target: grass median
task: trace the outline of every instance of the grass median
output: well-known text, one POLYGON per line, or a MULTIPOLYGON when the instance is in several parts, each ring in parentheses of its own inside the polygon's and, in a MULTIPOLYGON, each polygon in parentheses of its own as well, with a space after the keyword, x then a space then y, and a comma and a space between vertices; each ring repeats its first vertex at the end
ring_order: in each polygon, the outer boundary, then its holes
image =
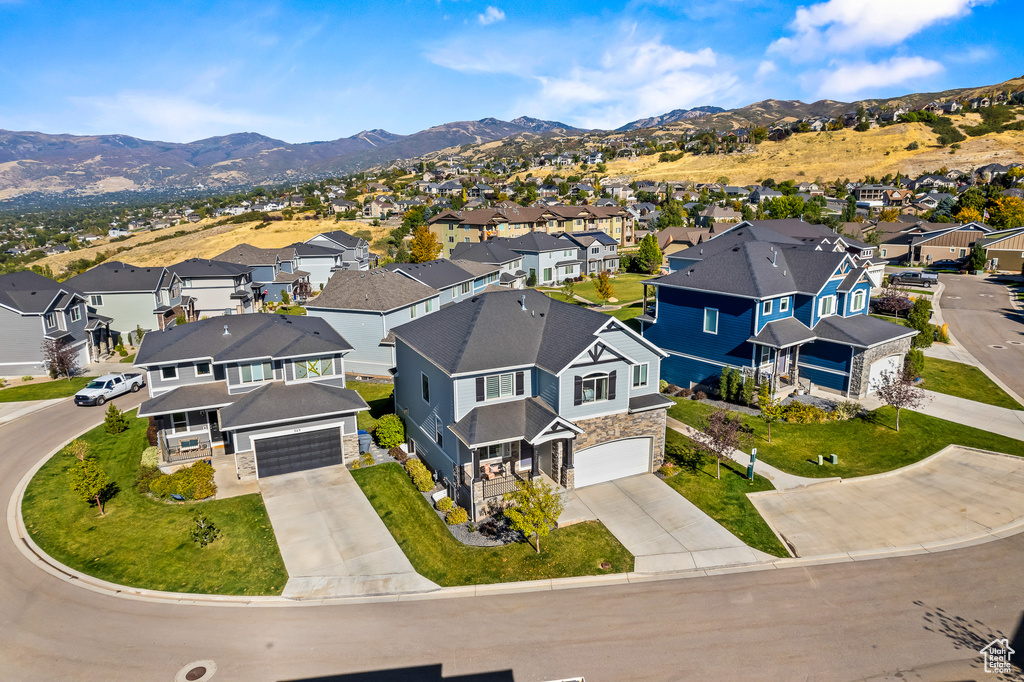
POLYGON ((978 368, 970 365, 927 356, 922 373, 922 388, 933 391, 1012 410, 1024 410, 1024 408, 978 368))
POLYGON ((633 557, 604 526, 597 522, 581 523, 552 531, 541 543, 542 552, 538 554, 530 544, 522 542, 499 547, 469 547, 456 540, 422 495, 418 492, 401 466, 395 462, 352 471, 353 476, 418 573, 443 586, 484 584, 627 572, 633 571, 633 557), (609 569, 601 570, 602 561, 611 564, 609 569))
MULTIPOLYGON (((857 418, 821 424, 793 424, 780 422, 771 426, 772 440, 768 443, 766 425, 755 416, 743 416, 743 423, 753 430, 753 439, 748 447, 758 447, 758 458, 786 472, 807 477, 856 477, 885 472, 909 465, 935 453, 951 443, 1024 457, 1024 442, 905 409, 900 416, 900 432, 895 431, 895 409, 883 407, 857 418), (827 456, 833 453, 838 454, 839 464, 818 466, 816 462, 817 455, 827 456)), ((669 409, 668 416, 698 428, 701 416, 715 408, 707 404, 684 399, 676 399, 676 405, 669 409)))
POLYGON ((148 419, 131 419, 129 431, 110 436, 101 425, 82 436, 118 491, 106 504, 104 517, 70 490, 70 469, 77 461, 66 449, 48 460, 30 482, 21 507, 25 525, 33 540, 51 557, 74 569, 107 581, 138 588, 178 592, 237 595, 279 595, 288 578, 262 498, 258 494, 180 505, 161 502, 136 492, 133 481, 144 448, 148 419), (201 510, 221 531, 221 538, 202 549, 188 537, 194 513, 201 510))

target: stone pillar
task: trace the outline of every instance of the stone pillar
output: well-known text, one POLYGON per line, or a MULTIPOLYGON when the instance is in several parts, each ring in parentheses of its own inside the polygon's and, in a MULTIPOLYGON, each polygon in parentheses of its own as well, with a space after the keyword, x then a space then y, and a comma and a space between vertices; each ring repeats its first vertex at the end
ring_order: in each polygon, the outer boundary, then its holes
POLYGON ((799 388, 799 380, 800 376, 799 371, 799 354, 800 346, 795 346, 792 351, 791 362, 790 375, 793 385, 799 388))
POLYGON ((359 455, 359 443, 358 434, 353 433, 343 435, 342 440, 343 461, 347 461, 353 459, 358 459, 359 455))
POLYGON ((528 447, 531 453, 531 477, 539 477, 539 456, 535 446, 524 441, 520 446, 521 448, 528 447))
POLYGON ((561 471, 561 479, 559 482, 564 488, 569 489, 574 488, 574 484, 573 439, 563 439, 562 442, 564 450, 564 465, 561 471))
POLYGON ((552 479, 557 483, 561 484, 563 463, 563 450, 561 440, 551 441, 551 469, 552 479))

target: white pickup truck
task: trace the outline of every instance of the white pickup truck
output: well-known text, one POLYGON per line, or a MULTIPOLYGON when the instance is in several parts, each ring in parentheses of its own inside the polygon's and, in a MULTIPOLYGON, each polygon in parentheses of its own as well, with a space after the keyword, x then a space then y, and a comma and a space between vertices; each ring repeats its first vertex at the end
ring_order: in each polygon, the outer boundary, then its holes
POLYGON ((136 392, 146 385, 144 375, 137 373, 131 374, 108 374, 96 378, 75 394, 74 399, 75 404, 80 406, 103 405, 106 401, 128 392, 136 392))

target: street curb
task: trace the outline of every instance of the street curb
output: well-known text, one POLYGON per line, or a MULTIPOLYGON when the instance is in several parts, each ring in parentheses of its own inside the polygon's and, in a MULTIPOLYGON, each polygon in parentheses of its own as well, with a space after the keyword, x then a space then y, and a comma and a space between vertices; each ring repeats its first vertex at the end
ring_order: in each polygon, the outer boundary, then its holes
MULTIPOLYGON (((859 551, 820 556, 779 558, 775 560, 733 565, 714 566, 659 573, 624 573, 441 588, 430 592, 402 593, 345 597, 315 597, 306 599, 277 596, 214 595, 157 591, 120 585, 99 579, 71 568, 53 559, 31 539, 24 524, 21 508, 27 485, 43 465, 65 447, 67 442, 42 457, 19 481, 8 503, 7 524, 12 540, 25 558, 46 573, 64 582, 102 595, 151 603, 169 603, 188 606, 261 607, 309 606, 419 601, 441 599, 494 596, 616 585, 639 585, 643 583, 840 563, 932 553, 975 546, 1024 532, 1024 519, 970 536, 906 547, 859 551)), ((750 495, 772 494, 785 491, 764 491, 750 495)), ((103 424, 101 419, 81 433, 103 424)), ((900 470, 919 465, 926 459, 900 470)), ((988 453, 1009 457, 1002 453, 988 453)))

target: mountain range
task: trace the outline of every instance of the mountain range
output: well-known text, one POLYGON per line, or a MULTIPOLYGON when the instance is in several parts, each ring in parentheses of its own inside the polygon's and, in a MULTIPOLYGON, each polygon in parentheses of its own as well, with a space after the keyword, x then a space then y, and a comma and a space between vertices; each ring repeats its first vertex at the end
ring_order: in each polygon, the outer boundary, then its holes
MULTIPOLYGON (((150 141, 121 134, 84 136, 0 130, 0 201, 18 197, 48 195, 73 201, 77 197, 128 191, 213 190, 280 184, 346 173, 402 159, 409 159, 498 140, 531 140, 579 135, 590 132, 558 122, 522 117, 507 121, 494 118, 446 123, 404 136, 376 128, 335 140, 293 144, 248 131, 185 143, 150 141)), ((711 106, 674 110, 659 116, 634 120, 611 132, 619 134, 657 128, 672 130, 704 128, 727 129, 765 124, 812 115, 836 115, 863 106, 902 104, 914 108, 935 99, 964 98, 1005 89, 1019 90, 1024 84, 1024 77, 992 86, 907 95, 897 98, 849 103, 825 100, 808 104, 798 101, 770 99, 732 110, 711 106)))

